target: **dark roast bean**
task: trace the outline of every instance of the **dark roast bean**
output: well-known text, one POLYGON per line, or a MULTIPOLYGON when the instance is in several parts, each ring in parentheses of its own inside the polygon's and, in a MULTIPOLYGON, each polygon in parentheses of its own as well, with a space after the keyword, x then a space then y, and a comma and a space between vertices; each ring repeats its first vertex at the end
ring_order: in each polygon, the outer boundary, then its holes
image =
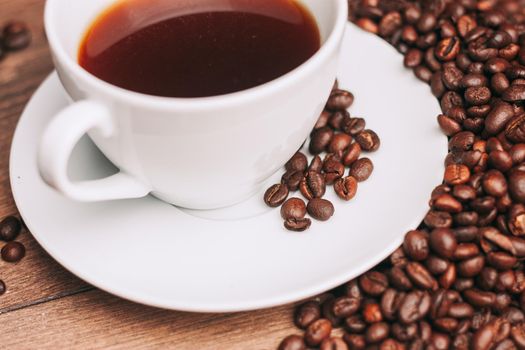
POLYGON ((490 195, 497 197, 502 197, 506 193, 508 188, 507 186, 507 182, 504 175, 498 170, 492 170, 487 171, 484 176, 482 181, 482 185, 485 192, 490 195))
POLYGON ((302 329, 306 329, 309 325, 317 320, 321 317, 321 312, 319 303, 315 301, 310 301, 303 304, 298 307, 295 313, 294 320, 296 326, 302 329))
POLYGON ((491 111, 488 115, 485 124, 486 131, 490 134, 493 135, 497 134, 503 130, 508 122, 511 120, 514 115, 514 111, 511 105, 507 103, 503 102, 496 105, 491 111))
POLYGON ((454 252, 453 256, 455 260, 464 260, 469 259, 475 257, 479 254, 479 249, 477 245, 473 243, 461 243, 459 244, 458 244, 456 249, 454 252))
POLYGON ((473 277, 479 274, 483 268, 485 263, 485 260, 483 256, 478 256, 465 260, 464 260, 457 264, 458 274, 463 277, 473 277))
POLYGON ((417 262, 408 262, 406 269, 407 274, 413 283, 419 287, 423 289, 429 289, 433 290, 437 289, 438 285, 437 281, 435 279, 429 271, 421 264, 417 262))
POLYGON ((344 342, 342 338, 331 337, 323 340, 320 347, 320 350, 349 350, 349 349, 346 343, 344 342))
POLYGON ((470 31, 477 27, 477 23, 475 19, 472 16, 468 15, 463 15, 458 19, 456 23, 459 35, 463 38, 465 38, 470 31))
POLYGON ((329 337, 332 330, 332 326, 330 322, 326 319, 318 319, 309 325, 306 331, 305 336, 306 343, 310 346, 316 346, 320 344, 323 340, 329 337))
POLYGON ((346 343, 347 343, 351 350, 364 350, 366 345, 366 341, 364 335, 354 334, 344 334, 343 338, 346 343))
POLYGON ((491 87, 493 91, 494 92, 499 95, 503 94, 510 86, 510 83, 506 76, 502 73, 498 73, 494 75, 493 75, 491 79, 491 87))
POLYGON ((417 290, 407 294, 400 305, 398 313, 399 319, 403 324, 408 324, 419 321, 424 318, 430 309, 431 299, 430 295, 426 292, 417 290))
POLYGON ((358 142, 356 142, 351 144, 343 155, 342 160, 343 164, 348 167, 349 167, 357 160, 358 160, 361 154, 362 149, 358 142))
POLYGON ((402 24, 402 19, 400 13, 396 11, 392 11, 384 15, 381 19, 379 26, 379 34, 384 37, 387 37, 393 34, 396 30, 400 28, 402 24))
POLYGON ((429 251, 429 239, 428 234, 421 231, 414 230, 406 234, 403 245, 404 250, 408 256, 412 259, 416 261, 420 261, 424 260, 428 257, 429 251))
POLYGON ((448 228, 452 226, 452 217, 450 213, 444 212, 435 211, 431 210, 427 214, 424 219, 424 223, 430 228, 448 228))
POLYGON ((308 161, 306 157, 303 153, 299 152, 298 152, 286 163, 285 168, 288 171, 305 171, 308 166, 308 161))
POLYGON ((438 118, 438 122, 443 133, 448 136, 452 136, 457 133, 461 131, 462 131, 462 129, 461 125, 452 119, 444 115, 439 115, 438 118))
POLYGON ((471 132, 469 131, 465 131, 457 134, 452 137, 449 142, 449 150, 452 151, 468 151, 473 148, 472 147, 474 143, 475 139, 475 135, 471 132))
POLYGON ((501 319, 497 319, 486 324, 482 327, 473 335, 472 342, 473 349, 480 350, 488 350, 496 344, 507 337, 510 332, 510 324, 506 321, 501 319))
POLYGON ((521 203, 525 203, 525 171, 514 170, 509 173, 508 179, 508 184, 509 192, 512 198, 517 201, 521 203))
POLYGON ((336 317, 341 318, 346 318, 356 313, 359 309, 361 305, 361 299, 359 298, 347 297, 349 296, 338 297, 334 302, 333 307, 333 313, 336 317))
POLYGON ((289 191, 295 191, 299 189, 299 186, 301 182, 304 177, 304 173, 301 171, 295 171, 293 172, 287 172, 283 175, 281 180, 283 184, 284 184, 288 187, 289 191))
POLYGON ((491 97, 491 92, 489 91, 491 90, 486 87, 472 87, 465 90, 465 100, 471 105, 480 106, 478 105, 483 105, 489 102, 491 97))
POLYGON ((9 216, 5 218, 0 222, 0 240, 7 241, 11 241, 17 238, 21 231, 22 225, 19 219, 13 216, 9 216))
POLYGON ((462 204, 452 196, 448 194, 443 194, 438 196, 432 200, 432 205, 433 209, 447 212, 452 213, 460 213, 463 209, 462 204))
POLYGON ((435 15, 429 12, 426 12, 421 15, 416 24, 417 30, 421 33, 426 33, 434 29, 437 23, 437 19, 435 15))
POLYGON ((465 89, 472 87, 482 87, 487 85, 487 79, 484 75, 480 74, 470 74, 464 75, 460 82, 460 86, 465 89))
POLYGON ((314 198, 309 201, 307 207, 307 211, 310 216, 316 220, 325 221, 333 216, 335 210, 333 204, 329 201, 324 199, 318 198, 314 198))
POLYGON ((360 133, 356 135, 356 142, 360 145, 362 150, 370 152, 373 152, 378 150, 380 146, 380 140, 378 136, 374 131, 370 130, 365 130, 360 133))
POLYGON ((374 168, 372 161, 368 158, 361 158, 353 163, 350 169, 349 175, 355 178, 358 182, 362 182, 367 180, 373 172, 374 168))
POLYGON ((436 229, 431 232, 429 237, 429 241, 431 249, 438 255, 442 257, 447 259, 452 258, 456 249, 457 245, 457 241, 454 234, 451 230, 447 229, 443 229, 439 228, 441 229, 436 229))
POLYGON ((15 241, 9 241, 1 250, 1 256, 4 261, 14 263, 20 261, 25 255, 26 250, 23 244, 19 242, 15 241))
POLYGON ((5 48, 12 51, 19 50, 26 48, 30 44, 31 40, 31 34, 26 24, 22 22, 11 22, 4 26, 3 33, 3 44, 5 48))
POLYGON ((359 284, 362 290, 366 293, 372 296, 378 296, 385 292, 388 286, 388 280, 386 276, 382 273, 375 271, 371 271, 362 275, 359 279, 359 284))
POLYGON ((358 184, 357 180, 351 176, 341 178, 335 181, 334 185, 334 189, 338 197, 344 200, 348 201, 355 197, 357 192, 358 184))
POLYGON ((472 305, 478 307, 486 307, 491 306, 494 304, 496 297, 495 293, 482 291, 475 289, 468 289, 463 292, 466 300, 472 305))
POLYGON ((457 92, 453 91, 448 91, 443 94, 443 95, 440 102, 442 110, 444 114, 452 116, 451 112, 454 107, 463 107, 463 98, 457 92))
POLYGON ((360 118, 349 118, 351 119, 344 120, 342 126, 342 131, 343 131, 348 134, 354 136, 360 133, 365 130, 366 126, 366 123, 364 119, 360 118))
POLYGON ((509 153, 512 159, 514 165, 516 165, 525 162, 525 144, 517 144, 512 147, 509 151, 509 153))
POLYGON ((345 319, 345 327, 352 333, 361 333, 366 329, 367 325, 362 318, 361 315, 355 315, 345 319))
MULTIPOLYGON (((265 192, 264 196, 264 200, 267 205, 274 208, 280 206, 287 199, 289 192, 288 187, 283 184, 276 184, 271 187, 265 192)), ((0 231, 1 233, 1 228, 0 231)))
POLYGON ((307 173, 307 174, 302 180, 299 186, 299 188, 302 194, 307 200, 311 200, 315 198, 319 198, 323 197, 326 191, 326 184, 325 179, 323 175, 317 172, 311 172, 313 171, 307 173))
POLYGON ((321 114, 314 127, 314 130, 316 130, 327 126, 329 120, 332 115, 332 114, 330 111, 324 110, 323 111, 321 114))
POLYGON ((425 265, 431 274, 436 275, 440 275, 446 272, 449 267, 450 263, 445 259, 443 259, 434 255, 431 255, 424 261, 425 265))
POLYGON ((512 158, 510 154, 504 151, 494 151, 489 154, 489 158, 488 160, 490 165, 502 172, 505 172, 511 169, 513 162, 512 158))
POLYGON ((422 81, 427 83, 431 81, 430 80, 433 74, 431 70, 425 66, 421 65, 414 68, 414 73, 417 78, 422 81))
POLYGON ((445 86, 450 90, 456 91, 460 89, 462 85, 462 81, 464 77, 464 75, 462 71, 456 67, 452 66, 448 66, 443 69, 442 74, 442 80, 445 86))
POLYGON ((504 101, 511 102, 517 102, 525 100, 525 85, 517 84, 513 85, 512 85, 506 90, 502 93, 502 98, 504 101))
POLYGON ((410 341, 416 338, 418 330, 417 324, 413 323, 412 324, 404 325, 398 323, 394 323, 391 327, 391 332, 394 337, 399 341, 404 342, 410 341))
POLYGON ((421 51, 417 49, 410 49, 406 54, 404 59, 404 63, 405 67, 410 68, 414 68, 418 66, 422 63, 423 55, 421 51))
POLYGON ((508 69, 510 65, 508 61, 504 59, 497 57, 488 60, 485 64, 485 71, 491 74, 503 73, 504 72, 508 69))
POLYGON ((339 134, 334 135, 328 147, 328 151, 331 153, 337 154, 341 154, 349 147, 352 142, 352 137, 348 135, 343 133, 339 133, 339 134))
POLYGON ((460 46, 461 46, 459 38, 454 36, 450 37, 447 37, 441 40, 437 45, 435 51, 435 55, 439 60, 444 61, 451 61, 455 59, 460 50, 460 46))
POLYGON ((412 282, 410 280, 404 271, 400 267, 394 266, 389 271, 388 277, 390 282, 396 289, 404 291, 407 291, 413 288, 412 282))
POLYGON ((474 313, 474 309, 473 308, 470 304, 462 302, 463 303, 457 303, 450 305, 449 309, 447 314, 451 317, 458 318, 468 318, 472 317, 474 313))
MULTIPOLYGON (((332 159, 326 160, 323 166, 323 169, 325 173, 325 180, 328 185, 334 184, 335 181, 341 178, 344 174, 345 168, 343 164, 339 161, 332 159)), ((354 164, 358 163, 356 161, 354 164)))
POLYGON ((327 148, 331 141, 334 135, 334 133, 332 129, 328 127, 324 127, 313 131, 310 142, 309 149, 312 154, 318 154, 324 152, 327 148))
MULTIPOLYGON (((438 70, 439 72, 441 68, 441 64, 440 61, 436 58, 433 47, 430 47, 425 51, 424 56, 424 62, 428 68, 435 72, 438 72, 439 77, 440 76, 438 70)), ((439 97, 441 97, 441 93, 439 97)), ((444 90, 443 93, 445 92, 444 90)))
POLYGON ((322 171, 323 166, 323 162, 320 156, 316 155, 312 160, 308 168, 308 171, 313 172, 321 173, 322 171))
POLYGON ((281 208, 281 215, 284 220, 293 219, 301 219, 305 217, 306 213, 306 205, 302 199, 298 198, 290 198, 284 202, 281 208))
POLYGON ((291 335, 283 339, 278 348, 278 350, 306 350, 306 346, 302 336, 297 335, 291 335))
POLYGON ((0 296, 4 294, 5 294, 5 293, 7 289, 7 288, 3 280, 0 280, 0 296))
POLYGON ((341 130, 342 126, 343 125, 345 121, 350 119, 350 117, 349 113, 345 110, 341 111, 337 111, 329 118, 328 123, 334 130, 341 130))
POLYGON ((383 316, 379 305, 375 303, 374 303, 365 304, 362 311, 363 319, 366 322, 370 324, 373 323, 380 322, 383 320, 383 316))
MULTIPOLYGON (((386 319, 390 320, 394 320, 400 305, 405 296, 405 293, 399 292, 391 288, 386 290, 383 294, 381 299, 380 314, 385 316, 386 319)), ((376 321, 378 322, 383 319, 376 321)), ((366 321, 366 315, 365 318, 366 321)))
POLYGON ((379 322, 373 324, 368 327, 365 334, 365 338, 368 343, 378 343, 382 341, 388 337, 389 333, 389 326, 387 323, 383 322, 379 322))
POLYGON ((307 230, 311 225, 311 220, 308 218, 288 218, 290 219, 286 219, 284 223, 284 227, 288 230, 292 231, 301 232, 307 230))
POLYGON ((342 90, 334 90, 331 94, 329 99, 327 103, 327 108, 330 110, 345 110, 351 107, 354 101, 354 97, 352 93, 342 90))

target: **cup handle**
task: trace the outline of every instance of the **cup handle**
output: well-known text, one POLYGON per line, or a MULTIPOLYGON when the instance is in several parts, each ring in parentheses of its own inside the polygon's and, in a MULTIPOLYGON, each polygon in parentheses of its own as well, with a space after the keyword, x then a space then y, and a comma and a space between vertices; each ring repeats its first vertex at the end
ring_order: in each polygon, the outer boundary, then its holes
POLYGON ((98 129, 104 137, 110 137, 115 131, 114 121, 108 108, 98 102, 87 100, 71 104, 54 117, 44 132, 38 152, 38 165, 41 176, 47 184, 61 192, 66 196, 77 201, 90 202, 121 199, 139 198, 145 196, 151 191, 149 187, 124 172, 121 172, 103 179, 79 182, 72 182, 67 175, 67 169, 68 161, 75 146, 82 137, 91 129, 98 129))

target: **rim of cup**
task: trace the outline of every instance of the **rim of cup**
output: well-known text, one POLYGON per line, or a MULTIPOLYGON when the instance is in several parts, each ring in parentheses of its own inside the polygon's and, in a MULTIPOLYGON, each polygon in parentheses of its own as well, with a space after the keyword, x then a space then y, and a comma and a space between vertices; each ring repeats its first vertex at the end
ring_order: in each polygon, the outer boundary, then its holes
POLYGON ((57 60, 85 84, 95 90, 100 91, 114 99, 133 105, 139 104, 151 108, 171 108, 179 110, 196 110, 225 108, 239 104, 240 102, 247 103, 286 89, 305 76, 311 74, 337 50, 346 27, 348 12, 347 0, 330 0, 336 11, 336 20, 327 38, 316 53, 302 64, 291 71, 267 83, 248 89, 237 92, 216 96, 193 98, 162 97, 135 92, 118 87, 98 78, 85 70, 78 63, 65 49, 58 36, 55 19, 56 13, 55 9, 61 0, 47 0, 45 10, 45 28, 49 43, 57 60))

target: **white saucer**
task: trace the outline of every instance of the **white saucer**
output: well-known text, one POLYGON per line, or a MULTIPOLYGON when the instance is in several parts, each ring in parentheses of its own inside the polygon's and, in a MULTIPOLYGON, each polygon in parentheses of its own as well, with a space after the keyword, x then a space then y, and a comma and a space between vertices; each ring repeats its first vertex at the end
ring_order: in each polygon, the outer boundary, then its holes
MULTIPOLYGON (((200 312, 228 312, 270 307, 306 298, 344 283, 378 263, 399 245, 405 232, 417 226, 424 215, 431 190, 442 180, 443 162, 447 148, 446 138, 441 135, 436 122, 439 106, 427 87, 416 80, 408 70, 402 69, 402 56, 380 39, 349 25, 341 60, 340 85, 354 92, 357 98, 351 114, 365 117, 370 127, 378 132, 382 140, 382 150, 371 155, 376 167, 371 179, 360 186, 357 198, 349 203, 338 201, 330 190, 329 198, 337 204, 333 220, 325 223, 314 222, 311 229, 303 234, 284 231, 278 210, 268 210, 262 203, 262 193, 236 207, 207 212, 183 211, 153 198, 86 204, 70 201, 46 186, 39 177, 36 166, 36 149, 43 129, 56 112, 69 103, 56 75, 52 74, 36 92, 20 119, 13 142, 10 163, 11 185, 18 208, 32 233, 45 250, 67 269, 92 284, 113 294, 141 303, 164 308, 200 312)), ((79 178, 95 178, 115 170, 86 138, 79 144, 71 162, 71 175, 79 178)))

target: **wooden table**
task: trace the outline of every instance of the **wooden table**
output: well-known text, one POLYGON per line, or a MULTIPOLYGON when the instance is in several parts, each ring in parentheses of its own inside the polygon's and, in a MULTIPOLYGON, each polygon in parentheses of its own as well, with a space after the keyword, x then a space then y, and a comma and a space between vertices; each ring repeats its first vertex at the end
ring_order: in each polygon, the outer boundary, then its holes
MULTIPOLYGON (((296 331, 291 321, 292 305, 255 312, 207 315, 166 311, 136 304, 120 299, 97 289, 80 280, 62 268, 38 245, 29 232, 23 232, 19 239, 27 247, 27 256, 18 264, 10 264, 0 261, 0 279, 4 280, 8 287, 7 293, 0 297, 0 349, 88 349, 93 348, 116 349, 144 348, 209 349, 275 349, 284 336, 296 331)), ((0 0, 0 25, 11 19, 23 20, 30 25, 33 36, 32 44, 27 50, 12 54, 0 63, 0 217, 18 213, 10 190, 8 170, 9 151, 14 130, 24 107, 35 90, 53 69, 48 47, 43 28, 43 14, 44 0, 0 0)))

